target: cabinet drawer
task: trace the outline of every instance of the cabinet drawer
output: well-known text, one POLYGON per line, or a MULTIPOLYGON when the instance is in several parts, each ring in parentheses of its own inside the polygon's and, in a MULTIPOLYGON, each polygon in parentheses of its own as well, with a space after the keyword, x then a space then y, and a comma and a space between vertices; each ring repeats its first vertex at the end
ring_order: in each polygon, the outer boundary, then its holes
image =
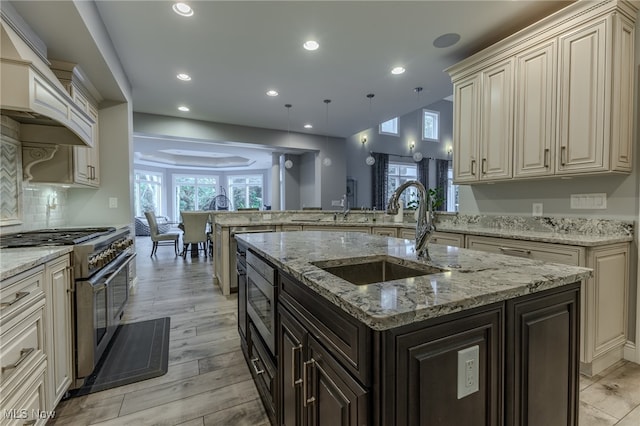
POLYGON ((266 406, 269 412, 268 414, 271 418, 275 418, 275 404, 277 395, 276 378, 277 373, 275 365, 270 356, 268 350, 262 342, 256 329, 252 323, 249 323, 249 337, 250 341, 249 348, 249 368, 259 391, 266 406))
POLYGON ((249 250, 248 250, 246 254, 246 263, 249 265, 263 277, 273 286, 275 282, 275 268, 270 265, 249 250))
POLYGON ((396 228, 382 227, 372 227, 372 234, 377 235, 393 237, 397 237, 397 233, 396 228))
POLYGON ((35 305, 8 321, 2 321, 2 334, 0 334, 0 388, 3 394, 10 393, 24 378, 26 373, 36 365, 44 360, 45 338, 43 318, 44 318, 45 301, 41 298, 35 305))
POLYGON ((410 239, 415 239, 416 233, 416 232, 415 228, 411 229, 405 228, 401 228, 398 233, 399 237, 399 238, 410 239))
POLYGON ((295 318, 316 337, 331 353, 346 368, 366 386, 370 384, 370 369, 368 364, 371 341, 371 331, 368 327, 305 287, 293 278, 281 273, 280 278, 280 300, 292 313, 295 318))
POLYGON ((39 298, 44 296, 44 266, 39 266, 2 282, 0 285, 0 319, 7 320, 12 316, 20 312, 23 312, 26 307, 39 298))
POLYGON ((460 234, 441 232, 435 232, 431 240, 431 243, 456 247, 464 247, 464 235, 460 234))
POLYGON ((45 425, 47 421, 48 410, 52 410, 54 407, 46 407, 46 400, 45 382, 46 370, 46 362, 41 362, 39 366, 33 371, 29 373, 28 377, 12 392, 3 392, 0 402, 0 407, 2 407, 2 425, 20 426, 28 424, 41 425, 45 425))
POLYGON ((564 264, 578 266, 585 264, 585 248, 572 246, 548 243, 533 242, 490 237, 466 236, 466 248, 470 249, 515 256, 544 261, 564 264))

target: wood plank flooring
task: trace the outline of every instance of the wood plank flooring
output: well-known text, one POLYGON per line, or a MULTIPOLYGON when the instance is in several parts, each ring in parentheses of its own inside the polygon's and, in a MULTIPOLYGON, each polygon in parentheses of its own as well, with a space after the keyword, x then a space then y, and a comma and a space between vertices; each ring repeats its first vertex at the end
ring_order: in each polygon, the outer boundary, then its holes
MULTIPOLYGON (((268 426, 269 422, 241 352, 237 330, 237 295, 225 296, 212 283, 213 266, 211 258, 174 257, 173 247, 159 247, 156 257, 150 259, 151 245, 149 237, 138 237, 136 241, 138 285, 132 293, 124 318, 125 322, 134 322, 167 316, 171 316, 171 326, 168 373, 160 377, 80 397, 62 401, 56 409, 56 417, 47 423, 53 425, 171 425, 194 426, 226 425, 268 426)), ((640 365, 622 361, 601 375, 591 378, 581 377, 580 426, 640 426, 640 365)))

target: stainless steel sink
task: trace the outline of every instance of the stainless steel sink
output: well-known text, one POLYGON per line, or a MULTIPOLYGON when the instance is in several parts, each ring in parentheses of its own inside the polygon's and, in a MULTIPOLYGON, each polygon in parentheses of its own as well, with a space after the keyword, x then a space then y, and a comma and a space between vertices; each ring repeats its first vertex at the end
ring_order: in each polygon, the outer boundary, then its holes
POLYGON ((356 285, 363 285, 427 275, 443 272, 444 270, 436 267, 408 261, 407 260, 390 256, 372 256, 368 257, 353 258, 312 262, 312 264, 336 276, 356 285))

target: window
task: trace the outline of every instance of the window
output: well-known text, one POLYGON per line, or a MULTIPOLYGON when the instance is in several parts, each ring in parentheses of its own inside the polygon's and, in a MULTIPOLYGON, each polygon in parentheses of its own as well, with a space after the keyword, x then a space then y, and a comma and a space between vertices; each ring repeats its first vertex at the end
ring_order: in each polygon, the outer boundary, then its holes
MULTIPOLYGON (((417 179, 417 166, 413 165, 397 163, 391 163, 390 161, 388 174, 387 201, 400 185, 409 180, 413 180, 417 179)), ((418 201, 417 191, 413 188, 409 188, 402 193, 400 198, 402 201, 405 208, 412 201, 418 201)))
POLYGON ((217 176, 202 176, 174 175, 173 182, 175 196, 175 216, 178 217, 181 211, 192 211, 205 209, 213 199, 216 194, 216 188, 218 180, 217 176))
POLYGON ((451 212, 457 212, 459 208, 458 189, 458 185, 453 185, 453 169, 451 166, 448 168, 447 181, 447 202, 446 211, 451 212))
POLYGON ((386 134, 391 135, 398 136, 399 132, 398 129, 399 123, 399 119, 400 118, 396 117, 392 119, 384 122, 380 124, 379 129, 379 133, 382 134, 386 134))
POLYGON ((229 176, 229 191, 233 209, 250 208, 257 208, 261 209, 263 205, 263 175, 249 175, 247 176, 229 176))
POLYGON ((134 202, 135 216, 144 216, 144 211, 153 211, 157 215, 162 215, 162 199, 161 195, 162 191, 162 174, 158 173, 143 171, 135 171, 134 196, 134 202))
POLYGON ((423 109, 422 130, 422 139, 430 141, 439 141, 439 112, 423 109))

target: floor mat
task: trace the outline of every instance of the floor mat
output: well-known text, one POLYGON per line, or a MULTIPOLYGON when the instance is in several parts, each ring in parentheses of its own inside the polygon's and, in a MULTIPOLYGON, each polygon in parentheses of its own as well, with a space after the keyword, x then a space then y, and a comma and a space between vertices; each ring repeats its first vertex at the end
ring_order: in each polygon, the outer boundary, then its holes
POLYGON ((83 387, 70 392, 70 397, 80 396, 164 375, 168 369, 168 358, 170 323, 170 317, 126 324, 120 326, 94 371, 86 381, 83 387))

